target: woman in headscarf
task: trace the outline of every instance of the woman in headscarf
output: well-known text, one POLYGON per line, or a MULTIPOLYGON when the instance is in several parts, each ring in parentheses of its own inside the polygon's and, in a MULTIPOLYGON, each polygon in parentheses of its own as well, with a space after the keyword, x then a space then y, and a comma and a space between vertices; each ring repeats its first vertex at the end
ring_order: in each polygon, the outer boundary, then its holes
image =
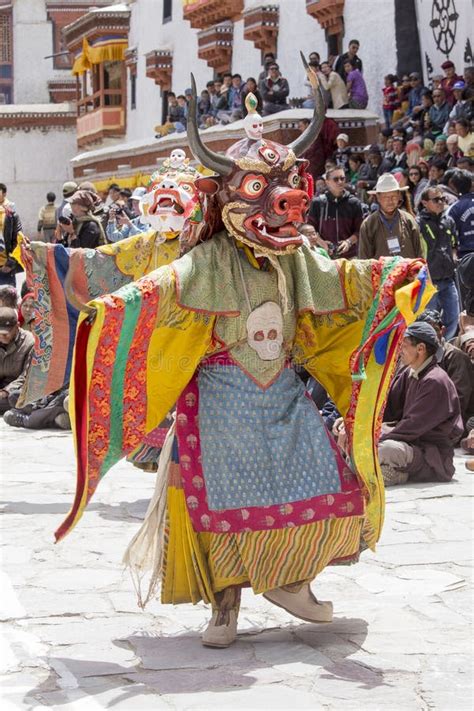
POLYGON ((19 308, 18 319, 20 327, 24 330, 32 332, 33 323, 35 319, 35 298, 33 293, 29 292, 22 298, 19 308))

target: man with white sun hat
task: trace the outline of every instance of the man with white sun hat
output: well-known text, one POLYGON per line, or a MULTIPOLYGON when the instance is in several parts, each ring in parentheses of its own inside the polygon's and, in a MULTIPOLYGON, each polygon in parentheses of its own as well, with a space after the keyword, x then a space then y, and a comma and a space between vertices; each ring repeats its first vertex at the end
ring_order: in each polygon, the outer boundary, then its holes
POLYGON ((402 192, 408 190, 408 187, 400 187, 394 175, 385 172, 378 179, 374 190, 368 191, 368 195, 375 195, 379 209, 370 215, 362 224, 359 235, 359 258, 364 259, 372 258, 377 259, 383 256, 399 256, 407 258, 415 258, 422 257, 422 244, 418 226, 413 216, 399 207, 402 197, 402 192))

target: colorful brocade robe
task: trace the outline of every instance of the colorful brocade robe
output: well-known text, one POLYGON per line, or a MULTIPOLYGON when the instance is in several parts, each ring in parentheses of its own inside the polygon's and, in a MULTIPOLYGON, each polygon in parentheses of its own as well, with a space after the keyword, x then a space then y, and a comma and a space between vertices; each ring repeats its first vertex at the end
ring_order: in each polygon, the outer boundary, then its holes
POLYGON ((66 248, 61 245, 32 242, 28 249, 22 249, 22 262, 25 267, 27 282, 34 295, 36 316, 33 326, 35 344, 31 365, 18 405, 22 406, 50 394, 68 384, 71 372, 73 348, 79 311, 90 300, 114 291, 160 267, 171 262, 179 256, 179 238, 163 241, 154 230, 143 233, 113 244, 104 245, 96 249, 78 249, 66 248))
MULTIPOLYGON (((278 257, 281 272, 261 268, 245 249, 236 249, 227 233, 220 233, 171 264, 88 305, 97 311, 94 320, 81 315, 77 334, 71 387, 73 424, 78 460, 77 490, 72 510, 56 533, 57 540, 65 536, 78 521, 103 475, 121 458, 132 452, 176 404, 176 449, 167 505, 175 503, 191 541, 199 540, 188 560, 199 561, 203 550, 214 552, 204 567, 214 570, 215 580, 249 582, 256 592, 312 577, 330 562, 356 556, 360 545, 374 547, 382 528, 384 500, 376 449, 383 408, 404 328, 424 307, 433 292, 421 261, 390 258, 374 261, 332 261, 303 246, 290 255, 278 257), (278 356, 265 361, 249 343, 248 312, 267 302, 279 303, 283 274, 289 310, 283 310, 282 345, 278 356), (345 419, 351 454, 349 463, 342 457, 291 364, 302 364, 327 390, 345 419), (242 565, 240 574, 215 573, 233 545, 239 552, 232 565, 234 572, 242 565), (270 550, 289 553, 302 564, 289 571, 269 555, 270 550)), ((197 600, 199 595, 168 593, 163 601, 197 600)), ((181 548, 182 536, 171 529, 168 539, 181 548)))

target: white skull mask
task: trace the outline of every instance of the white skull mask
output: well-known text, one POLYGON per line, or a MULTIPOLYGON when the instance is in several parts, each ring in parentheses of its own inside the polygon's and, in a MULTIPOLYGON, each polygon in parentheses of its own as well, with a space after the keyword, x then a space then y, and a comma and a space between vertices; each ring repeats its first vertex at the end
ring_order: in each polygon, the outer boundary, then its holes
POLYGON ((140 210, 143 217, 143 221, 149 224, 156 231, 162 234, 180 232, 183 228, 186 217, 185 212, 186 208, 193 197, 189 191, 180 186, 178 181, 164 175, 161 182, 155 185, 154 189, 143 197, 140 202, 140 210))
POLYGON ((250 347, 257 352, 260 359, 265 361, 277 359, 281 353, 283 341, 283 318, 280 306, 274 302, 266 302, 252 311, 247 320, 247 340, 250 347))
POLYGON ((253 113, 248 113, 244 119, 244 129, 248 138, 255 140, 261 140, 263 133, 263 123, 262 118, 257 112, 251 112, 253 113))
POLYGON ((178 169, 183 167, 186 159, 186 155, 184 150, 180 149, 175 149, 170 153, 169 160, 169 166, 174 169, 178 169))

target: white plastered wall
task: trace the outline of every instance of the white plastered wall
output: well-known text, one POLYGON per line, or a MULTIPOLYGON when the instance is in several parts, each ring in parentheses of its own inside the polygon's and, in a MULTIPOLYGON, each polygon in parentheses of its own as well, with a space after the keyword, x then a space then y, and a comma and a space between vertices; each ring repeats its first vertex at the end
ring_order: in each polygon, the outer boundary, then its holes
POLYGON ((38 129, 32 129, 27 132, 20 130, 0 130, 0 145, 1 167, 0 180, 7 185, 9 198, 14 202, 21 219, 25 234, 35 237, 39 209, 46 201, 46 193, 51 190, 58 196, 58 203, 62 198, 62 183, 73 175, 70 165, 70 159, 76 151, 76 134, 75 127, 60 129, 52 129, 45 133, 38 129))

